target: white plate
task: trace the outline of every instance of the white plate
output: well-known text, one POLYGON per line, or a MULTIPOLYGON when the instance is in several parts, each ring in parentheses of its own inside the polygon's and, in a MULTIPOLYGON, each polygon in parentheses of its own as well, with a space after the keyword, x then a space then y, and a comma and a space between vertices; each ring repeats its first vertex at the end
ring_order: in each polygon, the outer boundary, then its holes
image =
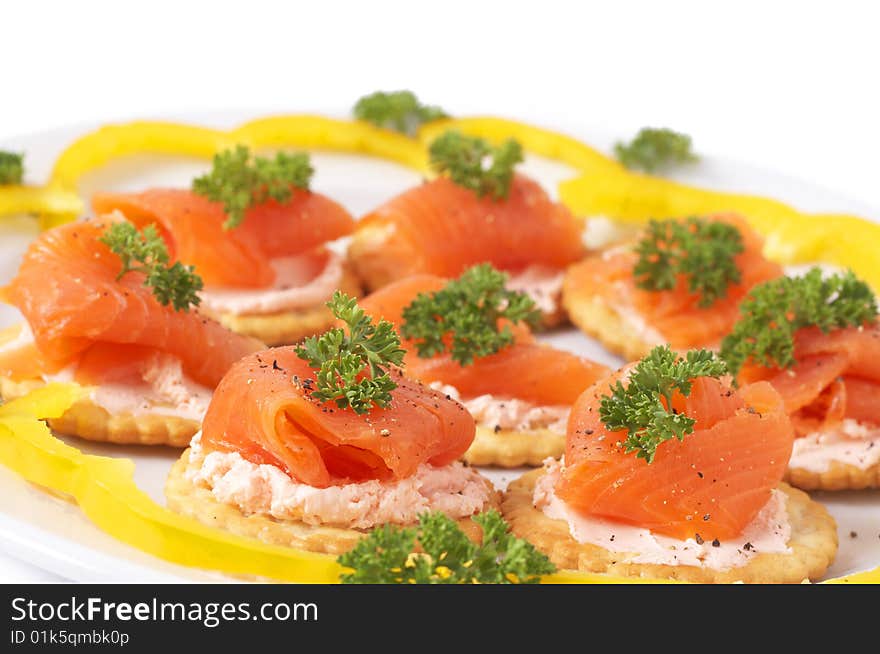
MULTIPOLYGON (((226 579, 223 575, 170 564, 122 543, 98 530, 76 506, 25 481, 0 465, 0 548, 15 556, 70 579, 85 581, 152 582, 177 581, 213 581, 226 579)), ((320 152, 312 154, 316 170, 314 188, 342 202, 354 215, 361 215, 391 196, 420 181, 419 174, 391 163, 369 158, 320 152)), ((817 186, 754 167, 709 157, 678 176, 682 181, 729 190, 746 190, 772 195, 814 211, 852 211, 878 220, 880 212, 817 186)), ((880 565, 880 492, 815 493, 815 498, 826 504, 839 523, 840 550, 828 576, 836 576, 880 565)), ((136 190, 155 185, 185 185, 207 168, 205 161, 161 156, 137 156, 120 161, 84 179, 81 190, 87 195, 94 190, 136 190)), ((170 448, 99 445, 70 438, 72 444, 89 453, 132 458, 136 464, 136 483, 155 500, 164 504, 162 489, 165 476, 179 452, 170 448)), ((95 126, 83 126, 24 136, 1 144, 1 148, 25 151, 29 182, 43 183, 57 155, 72 139, 95 126)), ((34 219, 26 217, 0 220, 0 284, 5 284, 14 275, 24 248, 38 234, 34 219)), ((541 337, 558 346, 614 366, 621 362, 574 328, 541 337)), ((531 156, 523 168, 555 192, 556 183, 574 173, 566 166, 531 156)), ((254 116, 202 114, 181 117, 188 122, 231 127, 254 116)), ((502 488, 521 471, 486 470, 488 475, 502 488)), ((21 319, 16 310, 0 305, 0 328, 21 319)), ((580 134, 589 142, 605 146, 613 140, 606 134, 580 134)))

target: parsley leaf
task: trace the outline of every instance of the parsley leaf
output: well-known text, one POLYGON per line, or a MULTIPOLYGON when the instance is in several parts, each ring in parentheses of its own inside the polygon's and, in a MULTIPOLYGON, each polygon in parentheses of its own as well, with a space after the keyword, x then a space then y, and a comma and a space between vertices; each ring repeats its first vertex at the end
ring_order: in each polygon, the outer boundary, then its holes
POLYGON ((534 327, 540 323, 540 312, 535 308, 534 301, 525 293, 508 290, 505 286, 508 276, 485 263, 474 266, 440 290, 432 293, 421 293, 403 310, 401 332, 405 339, 414 339, 419 357, 428 358, 449 350, 453 359, 463 365, 470 365, 476 358, 492 354, 513 343, 514 337, 508 324, 499 329, 498 321, 503 318, 515 324, 522 321, 534 327))
POLYGON ((445 132, 431 143, 429 150, 430 162, 434 170, 439 173, 446 173, 455 184, 474 191, 479 198, 489 194, 495 200, 505 199, 509 193, 516 164, 523 162, 523 153, 521 145, 513 139, 508 139, 495 148, 482 138, 467 136, 456 130, 450 130, 445 132))
POLYGON ((317 388, 311 392, 312 396, 323 402, 334 401, 339 408, 350 408, 358 414, 366 414, 373 406, 386 407, 391 401, 391 391, 398 386, 387 373, 390 365, 402 366, 405 352, 400 346, 400 339, 390 322, 383 320, 374 325, 372 321, 357 304, 357 300, 337 290, 327 305, 338 319, 347 324, 348 332, 338 327, 331 328, 322 335, 307 338, 296 349, 298 356, 308 362, 311 367, 317 370, 317 388))
POLYGON ((740 305, 740 317, 730 333, 722 340, 721 355, 734 375, 746 362, 753 361, 763 366, 785 368, 794 366, 794 334, 799 329, 814 326, 828 334, 832 329, 876 323, 878 308, 876 298, 868 285, 855 277, 852 271, 823 278, 821 269, 813 268, 801 277, 783 277, 755 286, 740 305))
POLYGON ((188 311, 191 306, 198 306, 200 302, 198 292, 204 287, 201 278, 195 274, 193 266, 185 266, 178 261, 168 267, 169 255, 164 242, 159 235, 155 225, 149 225, 140 232, 129 222, 115 222, 99 239, 122 261, 122 267, 116 278, 118 280, 131 271, 141 272, 147 276, 143 284, 152 288, 154 296, 164 306, 171 304, 176 311, 188 311))
POLYGON ((719 377, 727 372, 726 365, 710 350, 692 350, 682 359, 666 345, 656 347, 631 370, 626 388, 619 379, 611 388, 611 395, 603 395, 600 404, 600 418, 608 429, 614 431, 626 429, 628 433, 624 444, 626 453, 637 452, 637 457, 652 462, 659 444, 673 438, 683 440, 684 436, 693 432, 695 420, 672 409, 672 398, 676 391, 687 397, 691 391, 693 379, 699 377, 719 377))
POLYGON ((23 163, 24 155, 16 153, 4 151, 0 151, 0 185, 19 185, 23 182, 24 168, 23 163))
POLYGON ((690 136, 665 128, 645 128, 641 129, 631 143, 617 142, 614 147, 615 156, 626 168, 642 170, 646 172, 653 172, 671 165, 697 161, 698 157, 692 152, 692 144, 690 136))
POLYGON ((482 544, 478 545, 469 539, 454 520, 439 512, 420 514, 417 528, 404 528, 388 525, 377 528, 367 537, 359 541, 355 548, 339 557, 337 562, 354 571, 341 575, 341 583, 352 584, 384 583, 449 584, 494 583, 499 584, 524 583, 538 583, 541 575, 553 573, 556 569, 547 557, 528 542, 509 533, 508 525, 496 510, 471 517, 483 530, 482 544), (422 552, 414 553, 417 540, 420 544, 422 552))
POLYGON ((355 105, 353 112, 356 118, 373 124, 379 127, 396 131, 411 136, 415 136, 420 126, 425 123, 448 117, 448 114, 439 107, 421 104, 413 92, 406 90, 386 92, 380 91, 361 97, 355 105))
POLYGON ((676 287, 679 275, 686 276, 689 293, 699 293, 698 307, 705 308, 711 306, 715 301, 726 296, 728 286, 741 281, 741 274, 734 257, 744 251, 742 236, 736 227, 725 222, 693 218, 682 221, 650 221, 648 228, 634 250, 640 257, 633 270, 637 287, 650 291, 671 290, 676 287))
POLYGON ((313 172, 308 153, 289 154, 278 151, 274 159, 256 156, 252 157, 247 146, 239 145, 234 149, 227 150, 214 155, 212 171, 193 180, 192 191, 213 201, 222 202, 228 217, 224 224, 224 230, 239 226, 244 219, 246 210, 272 198, 281 203, 289 200, 292 194, 291 187, 308 189, 313 172))

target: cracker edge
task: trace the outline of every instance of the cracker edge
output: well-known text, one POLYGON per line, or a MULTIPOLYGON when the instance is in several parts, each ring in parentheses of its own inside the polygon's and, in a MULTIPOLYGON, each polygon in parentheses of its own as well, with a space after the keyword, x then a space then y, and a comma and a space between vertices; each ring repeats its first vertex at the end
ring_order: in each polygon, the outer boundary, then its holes
POLYGON ((548 457, 557 458, 564 454, 566 435, 545 429, 522 431, 501 430, 496 433, 492 428, 477 426, 474 440, 462 458, 467 464, 476 466, 493 465, 508 468, 512 468, 525 465, 538 466, 548 457))
POLYGON ((617 562, 623 555, 592 544, 578 542, 570 535, 566 521, 551 519, 534 506, 532 500, 535 483, 545 471, 535 470, 510 483, 502 502, 502 512, 515 535, 527 539, 543 552, 560 568, 625 577, 667 579, 697 583, 800 583, 806 579, 815 580, 824 575, 834 558, 838 544, 836 523, 826 509, 803 492, 781 482, 779 488, 787 497, 786 506, 792 526, 792 534, 789 545, 793 551, 786 554, 778 553, 758 554, 745 566, 722 571, 692 566, 677 566, 617 562))
POLYGON ((880 488, 880 462, 866 468, 862 469, 847 463, 832 460, 827 471, 821 472, 816 472, 801 468, 788 468, 785 475, 785 481, 791 485, 806 491, 818 490, 829 491, 856 490, 880 488))

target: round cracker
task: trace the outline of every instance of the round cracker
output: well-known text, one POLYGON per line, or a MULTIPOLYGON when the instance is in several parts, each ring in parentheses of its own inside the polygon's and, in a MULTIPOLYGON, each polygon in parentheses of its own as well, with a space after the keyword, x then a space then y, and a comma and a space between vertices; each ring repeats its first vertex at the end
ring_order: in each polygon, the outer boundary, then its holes
POLYGON ((785 479, 791 485, 804 490, 819 490, 832 491, 880 488, 880 462, 863 469, 841 461, 831 461, 828 470, 821 472, 817 472, 801 468, 788 468, 785 479))
POLYGON ((464 461, 472 465, 491 465, 510 468, 526 465, 539 466, 548 457, 557 458, 564 453, 566 435, 546 429, 523 431, 497 430, 477 425, 475 439, 463 457, 464 461))
POLYGON ((601 296, 584 293, 571 284, 567 275, 563 285, 562 304, 568 315, 570 321, 583 332, 599 341, 609 350, 631 361, 640 359, 652 349, 653 345, 645 341, 634 326, 628 321, 601 296))
MULTIPOLYGON (((204 314, 211 316, 233 332, 257 338, 268 346, 284 345, 298 342, 309 336, 324 332, 335 323, 335 318, 329 308, 323 302, 318 305, 306 308, 265 314, 248 314, 218 313, 202 310, 204 314)), ((361 284, 349 265, 344 264, 342 275, 338 285, 339 290, 353 297, 359 297, 362 293, 361 284)))
POLYGON ((823 506, 811 500, 807 494, 782 482, 778 488, 786 494, 786 507, 791 526, 790 553, 767 553, 755 555, 746 565, 726 570, 717 570, 695 566, 627 563, 627 553, 613 552, 591 543, 580 543, 571 536, 567 522, 550 518, 533 505, 535 483, 545 473, 542 469, 527 473, 510 484, 502 502, 502 511, 514 534, 530 541, 560 568, 628 577, 669 579, 699 583, 800 583, 805 580, 815 580, 823 576, 837 551, 837 533, 835 521, 823 506))
MULTIPOLYGON (((338 555, 350 550, 371 531, 320 525, 310 525, 298 520, 282 520, 263 514, 245 514, 236 506, 217 501, 209 488, 195 484, 187 477, 187 471, 193 471, 197 463, 191 461, 188 448, 173 466, 166 481, 165 491, 168 507, 178 513, 195 519, 209 526, 220 528, 237 535, 256 539, 270 544, 287 546, 314 552, 338 555)), ((469 516, 457 521, 462 530, 474 541, 481 539, 481 529, 469 516)), ((484 480, 490 492, 490 504, 487 508, 500 508, 500 495, 489 480, 484 480)))
MULTIPOLYGON (((92 441, 119 444, 164 445, 179 447, 186 447, 194 435, 200 428, 200 422, 176 416, 153 413, 133 414, 128 412, 111 413, 88 398, 83 398, 74 403, 61 417, 47 420, 50 427, 58 433, 75 436, 92 441)), ((6 401, 20 397, 47 384, 41 380, 14 381, 0 376, 0 397, 6 401)))

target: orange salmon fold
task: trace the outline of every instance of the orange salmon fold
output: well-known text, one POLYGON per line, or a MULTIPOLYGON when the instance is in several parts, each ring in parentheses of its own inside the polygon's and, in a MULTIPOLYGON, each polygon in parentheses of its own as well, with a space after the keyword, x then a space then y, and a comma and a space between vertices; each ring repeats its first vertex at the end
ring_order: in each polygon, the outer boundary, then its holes
MULTIPOLYGON (((31 370, 22 370, 22 351, 14 350, 0 353, 0 371, 15 377, 27 372, 31 375, 55 371, 91 352, 92 360, 99 360, 106 373, 112 377, 114 368, 131 368, 134 361, 161 351, 178 357, 186 374, 199 383, 214 387, 233 363, 243 356, 263 347, 254 339, 235 334, 196 311, 182 312, 160 304, 149 287, 144 286, 144 274, 130 271, 120 280, 115 279, 121 268, 121 260, 99 240, 109 223, 103 219, 65 224, 43 233, 29 246, 16 276, 4 291, 4 299, 22 312, 33 333, 35 347, 24 347, 24 353, 36 351, 31 370)), ((89 381, 96 381, 93 371, 89 381)))
POLYGON ((252 463, 275 465, 296 480, 318 488, 355 481, 401 479, 413 475, 422 463, 440 466, 453 462, 467 450, 475 435, 474 421, 462 406, 396 371, 391 372, 399 387, 392 391, 392 401, 388 408, 374 408, 367 414, 359 415, 350 409, 340 409, 333 403, 321 403, 311 396, 316 373, 297 355, 294 347, 279 347, 251 354, 234 365, 217 387, 203 423, 202 442, 207 449, 238 453, 252 463))
POLYGON ((168 246, 171 258, 193 266, 207 286, 262 287, 271 285, 276 276, 270 264, 272 258, 299 255, 352 232, 355 225, 353 218, 341 205, 321 194, 299 189, 293 190, 290 200, 283 203, 272 200, 246 210, 244 221, 236 228, 223 229, 227 216, 221 203, 211 201, 188 190, 178 189, 153 189, 137 193, 96 193, 92 199, 93 209, 100 215, 117 210, 139 228, 156 223, 168 246))
POLYGON ((765 381, 734 390, 727 381, 697 377, 689 397, 675 396, 673 406, 696 421, 695 430, 681 441, 672 439, 659 444, 652 464, 624 450, 620 443, 626 439, 626 430, 609 431, 599 417, 600 397, 610 393, 610 386, 625 373, 619 372, 590 388, 575 402, 568 428, 564 471, 556 486, 556 494, 572 507, 584 513, 645 528, 675 538, 729 539, 738 536, 769 500, 771 491, 781 482, 793 447, 793 431, 779 394, 765 381))

